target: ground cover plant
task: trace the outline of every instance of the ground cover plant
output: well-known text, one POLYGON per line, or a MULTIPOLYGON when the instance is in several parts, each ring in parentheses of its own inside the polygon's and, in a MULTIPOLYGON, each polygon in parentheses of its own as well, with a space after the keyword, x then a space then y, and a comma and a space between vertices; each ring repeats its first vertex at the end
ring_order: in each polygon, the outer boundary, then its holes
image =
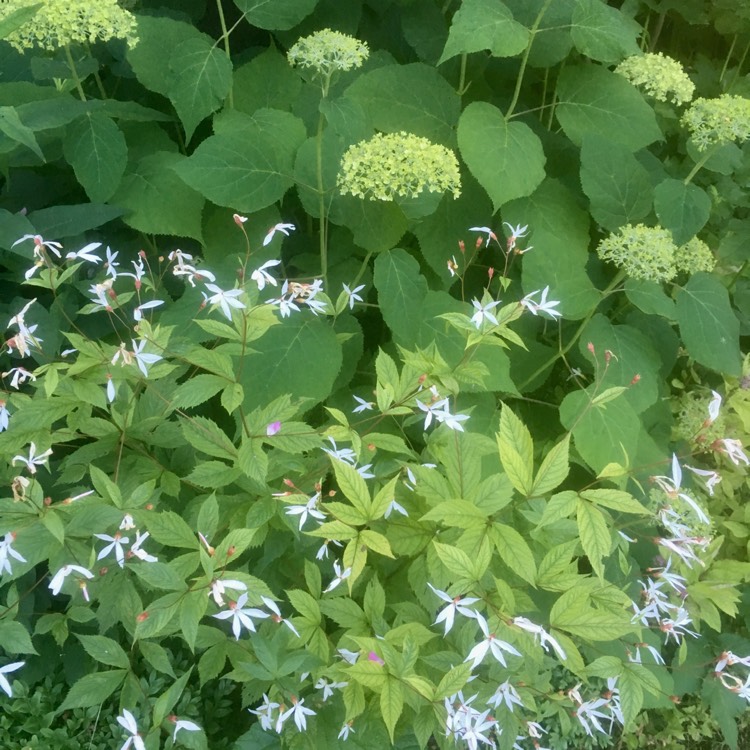
POLYGON ((748 163, 750 11, 741 0, 446 0, 206 0, 0 1, 0 259, 0 650, 3 747, 227 748, 401 747, 600 748, 707 742, 738 748, 750 693, 750 512, 747 508, 750 420, 748 163))

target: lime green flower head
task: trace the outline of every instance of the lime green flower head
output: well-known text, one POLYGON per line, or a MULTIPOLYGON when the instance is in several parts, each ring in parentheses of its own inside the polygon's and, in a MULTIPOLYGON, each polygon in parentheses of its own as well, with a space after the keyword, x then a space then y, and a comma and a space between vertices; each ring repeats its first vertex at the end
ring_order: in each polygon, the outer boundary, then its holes
POLYGON ((13 47, 22 52, 27 49, 39 48, 52 51, 68 45, 90 43, 118 38, 126 40, 130 48, 134 47, 137 42, 135 16, 118 5, 117 0, 0 0, 0 21, 17 9, 42 3, 41 7, 33 19, 10 34, 6 39, 13 47))
POLYGON ((622 227, 599 244, 597 251, 600 258, 613 263, 624 270, 629 277, 643 280, 668 281, 674 278, 678 270, 675 261, 676 246, 670 232, 660 227, 651 228, 641 224, 634 226, 629 224, 622 227))
POLYGON ((615 71, 624 77, 635 86, 643 89, 645 93, 660 101, 666 101, 670 98, 677 106, 691 101, 695 87, 679 62, 660 53, 630 56, 619 65, 615 71))
POLYGON ((287 53, 288 61, 292 66, 296 65, 305 68, 312 68, 324 76, 328 76, 337 71, 347 71, 360 67, 370 54, 367 44, 351 36, 328 29, 323 29, 298 40, 287 53))
POLYGON ((458 162, 454 153, 449 149, 418 136, 404 132, 388 134, 378 134, 369 140, 350 146, 343 156, 337 182, 340 192, 374 200, 391 200, 397 197, 415 197, 425 190, 436 193, 450 191, 456 199, 460 194, 460 176, 458 162))
POLYGON ((696 237, 694 237, 687 243, 677 248, 674 258, 678 272, 684 272, 691 274, 702 271, 707 272, 711 272, 715 266, 715 257, 705 242, 696 237))
POLYGON ((713 145, 735 141, 742 143, 750 137, 750 99, 739 96, 725 94, 717 98, 711 99, 700 98, 694 101, 682 118, 682 124, 689 130, 698 149, 702 151, 713 145))

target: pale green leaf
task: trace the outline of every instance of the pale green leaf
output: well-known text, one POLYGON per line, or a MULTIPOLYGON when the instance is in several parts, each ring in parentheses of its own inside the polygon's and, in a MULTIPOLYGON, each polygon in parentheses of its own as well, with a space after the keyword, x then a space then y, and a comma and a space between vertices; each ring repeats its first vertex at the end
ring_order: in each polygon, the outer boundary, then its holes
POLYGON ((586 554, 593 569, 601 579, 604 574, 603 559, 609 555, 611 544, 609 528, 603 514, 595 507, 589 503, 579 499, 577 506, 577 521, 580 539, 583 549, 586 554))
POLYGON ((536 585, 536 564, 530 547, 522 535, 513 528, 504 524, 496 523, 491 527, 490 534, 491 538, 503 562, 515 573, 532 585, 536 585))
POLYGON ((569 450, 570 436, 567 435, 547 453, 534 479, 530 494, 534 496, 544 495, 556 488, 565 480, 569 472, 569 450))
POLYGON ((533 481, 533 441, 527 428, 508 406, 504 405, 501 412, 500 430, 497 435, 497 441, 501 463, 508 477, 516 490, 524 496, 528 496, 531 492, 533 481))

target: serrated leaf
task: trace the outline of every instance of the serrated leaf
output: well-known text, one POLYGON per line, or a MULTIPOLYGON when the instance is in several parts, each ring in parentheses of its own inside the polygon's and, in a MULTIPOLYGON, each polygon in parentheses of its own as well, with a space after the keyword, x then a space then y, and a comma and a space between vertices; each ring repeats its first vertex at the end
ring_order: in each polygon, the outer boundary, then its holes
POLYGON ((0 623, 0 647, 8 654, 21 654, 23 653, 36 654, 37 652, 32 643, 30 634, 26 628, 18 621, 3 619, 0 623))
POLYGON ((461 115, 457 131, 459 150, 470 171, 488 194, 496 211, 504 204, 514 199, 531 195, 544 179, 546 158, 539 137, 525 124, 517 121, 507 122, 500 110, 486 102, 473 102, 466 107, 461 115))
POLYGON ((711 199, 705 191, 693 184, 687 184, 682 180, 668 178, 659 183, 654 190, 654 207, 661 226, 670 231, 675 243, 679 246, 687 242, 703 228, 709 218, 711 210, 711 199))
POLYGON ((395 558, 392 552, 387 538, 380 533, 367 529, 360 532, 359 538, 368 548, 377 553, 391 558, 395 558))
POLYGON ((145 516, 145 523, 154 540, 167 546, 192 549, 200 549, 197 535, 184 520, 180 515, 171 511, 152 512, 145 516))
POLYGON ((569 472, 569 448, 570 436, 567 435, 547 453, 534 479, 530 495, 535 496, 544 495, 556 488, 564 481, 569 472))
POLYGON ((41 161, 44 161, 44 157, 38 143, 33 131, 21 121, 17 111, 13 106, 0 106, 0 132, 4 134, 12 140, 22 144, 34 152, 41 161))
POLYGON ((319 0, 234 0, 235 3, 245 15, 250 24, 262 29, 273 30, 288 30, 295 26, 312 12, 319 0))
POLYGON ((139 641, 139 648, 144 659, 152 668, 175 679, 175 674, 170 662, 170 658, 168 652, 158 643, 151 641, 139 641))
POLYGON ((237 450, 231 441, 215 422, 207 418, 195 416, 189 419, 181 419, 181 426, 183 434, 188 443, 198 450, 215 457, 233 460, 237 457, 237 450))
POLYGON ((238 383, 233 383, 229 385, 222 391, 221 400, 222 407, 231 415, 244 401, 244 388, 238 383))
POLYGON ((124 669, 130 669, 130 662, 126 653, 118 643, 112 639, 101 635, 91 635, 75 634, 88 654, 97 661, 103 664, 124 669))
POLYGON ((440 560, 451 575, 461 580, 472 581, 476 580, 474 573, 474 563, 464 551, 456 547, 438 542, 432 542, 440 560))
POLYGON ((394 741, 394 734, 396 724, 403 710, 404 701, 403 692, 403 688, 401 682, 395 678, 391 677, 384 683, 380 698, 380 707, 382 716, 388 730, 392 744, 394 741))
POLYGON ((577 506, 577 521, 580 540, 584 551, 588 558, 592 568, 600 578, 604 577, 603 559, 610 554, 611 542, 609 528, 603 515, 598 509, 589 503, 579 499, 577 506))
POLYGON ((169 87, 169 96, 185 129, 186 141, 190 141, 197 125, 206 117, 218 109, 229 92, 232 84, 232 64, 225 51, 216 46, 209 37, 201 37, 184 41, 171 50, 168 63, 172 76, 169 87))
POLYGON ((193 376, 176 387, 171 396, 172 406, 182 409, 197 406, 209 400, 228 384, 226 379, 217 375, 201 373, 193 376))
POLYGON ((697 273, 692 275, 685 286, 677 290, 676 305, 677 318, 684 344, 689 353, 696 361, 714 371, 735 375, 740 375, 739 322, 731 307, 727 290, 718 279, 705 273, 697 273))
POLYGON ((620 705, 623 716, 623 723, 626 728, 630 727, 642 708, 644 699, 643 690, 640 683, 630 671, 626 670, 620 675, 618 682, 618 688, 620 695, 620 705))
POLYGON ((630 513, 640 515, 652 515, 652 512, 646 508, 629 493, 614 489, 592 489, 580 492, 580 496, 596 504, 624 513, 630 513))
POLYGON ((354 601, 347 597, 335 597, 337 598, 326 599, 319 602, 320 611, 326 616, 343 628, 350 629, 359 633, 364 633, 368 632, 369 624, 366 616, 361 607, 354 601))
POLYGON ((490 533, 491 539, 504 563, 518 575, 532 585, 536 585, 536 565, 532 551, 527 542, 519 532, 505 524, 495 523, 491 528, 490 533))
POLYGON ((321 620, 321 613, 318 601, 306 592, 296 589, 286 591, 289 600, 296 611, 303 617, 315 624, 320 624, 321 620))
POLYGON ((199 627, 201 621, 205 614, 208 604, 208 597, 205 590, 195 590, 186 592, 180 607, 180 625, 183 636, 191 651, 194 651, 199 627))
POLYGON ((637 39, 641 31, 639 24, 618 9, 611 7, 600 0, 576 0, 572 18, 571 37, 577 49, 586 56, 604 63, 617 63, 627 56, 641 54, 637 39))
POLYGON ((155 562, 134 565, 132 569, 138 578, 149 588, 171 591, 177 591, 186 589, 186 585, 182 578, 168 565, 159 561, 155 562))
POLYGON ((223 487, 237 480, 243 473, 241 469, 229 466, 219 461, 207 461, 198 463, 195 467, 185 479, 187 481, 206 488, 218 488, 223 487))
POLYGON ((478 528, 485 525, 487 518, 487 514, 478 508, 474 503, 459 499, 451 499, 440 503, 421 517, 419 521, 431 521, 440 522, 449 527, 466 528, 478 528))
POLYGON ((550 623, 553 627, 589 641, 612 641, 637 630, 638 626, 631 623, 631 614, 624 606, 621 612, 605 609, 596 609, 591 606, 591 593, 581 587, 571 589, 560 596, 550 611, 550 623))
POLYGON ((153 712, 153 722, 155 726, 159 725, 173 709, 183 692, 192 672, 193 667, 191 667, 183 674, 163 693, 159 697, 154 703, 153 712))
POLYGON ((443 676, 435 691, 434 701, 441 701, 445 698, 455 694, 465 686, 471 674, 471 663, 465 662, 453 668, 443 676))
POLYGON ((344 495, 352 504, 363 517, 368 518, 370 510, 370 494, 364 479, 361 476, 352 466, 336 458, 332 458, 332 462, 337 484, 344 495))
POLYGON ((573 491, 563 491, 552 496, 545 506, 541 519, 538 524, 538 528, 551 524, 561 519, 569 517, 577 509, 577 494, 573 491))
POLYGON ((488 50, 494 57, 512 57, 522 52, 529 42, 529 31, 515 20, 505 4, 497 0, 464 0, 452 19, 448 38, 441 56, 438 65, 459 54, 488 50))
POLYGON ((533 444, 531 436, 528 430, 521 420, 505 404, 501 410, 500 429, 497 435, 497 442, 501 461, 508 477, 516 490, 526 497, 530 494, 533 482, 533 444))
POLYGON ((23 26, 31 21, 37 13, 44 5, 44 2, 31 5, 19 7, 12 10, 0 21, 0 39, 5 39, 17 29, 23 26))
POLYGON ((116 669, 87 675, 77 681, 70 689, 61 705, 57 708, 56 713, 75 708, 83 708, 100 705, 111 695, 124 680, 128 673, 127 669, 116 669))

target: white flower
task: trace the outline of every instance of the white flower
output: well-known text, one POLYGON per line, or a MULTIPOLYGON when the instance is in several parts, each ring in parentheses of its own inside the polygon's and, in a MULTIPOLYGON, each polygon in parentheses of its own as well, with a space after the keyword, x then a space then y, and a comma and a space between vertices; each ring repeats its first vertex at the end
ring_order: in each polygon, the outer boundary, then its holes
POLYGON ((26 240, 31 239, 34 241, 34 254, 39 257, 41 256, 41 248, 45 247, 54 253, 58 258, 62 258, 59 251, 62 247, 61 243, 50 241, 45 241, 41 235, 26 234, 11 245, 14 247, 18 244, 26 240))
POLYGON ((712 497, 714 493, 714 487, 721 482, 722 477, 716 470, 707 470, 701 469, 687 465, 684 466, 695 474, 705 478, 706 489, 712 497))
POLYGON ((300 515, 299 530, 301 531, 303 526, 307 519, 308 515, 320 521, 325 520, 325 514, 317 509, 318 502, 320 501, 320 493, 315 493, 308 501, 305 505, 290 505, 285 509, 285 513, 291 516, 296 515, 300 515))
POLYGON ((48 457, 53 453, 51 448, 36 456, 36 447, 34 442, 31 442, 28 457, 17 455, 12 460, 12 464, 15 465, 16 461, 19 461, 26 464, 27 470, 32 474, 36 473, 36 467, 46 464, 48 457))
POLYGON ((179 720, 175 718, 171 719, 175 722, 175 727, 173 735, 173 744, 176 740, 176 737, 178 732, 183 729, 187 731, 199 731, 202 729, 196 724, 188 720, 179 720))
POLYGON ((332 437, 328 437, 329 440, 334 448, 330 449, 323 447, 322 450, 332 457, 339 460, 354 466, 356 465, 357 457, 355 452, 349 448, 344 448, 338 449, 335 441, 332 437))
POLYGON ((670 636, 674 638, 675 642, 679 644, 684 634, 688 634, 694 637, 698 638, 698 633, 690 630, 686 627, 692 622, 687 612, 684 608, 680 607, 674 619, 665 619, 660 624, 660 628, 665 634, 665 643, 669 642, 670 636))
POLYGON ((488 234, 487 235, 486 242, 486 246, 488 246, 491 239, 497 240, 497 237, 490 227, 482 226, 480 227, 470 227, 468 231, 474 231, 488 234))
POLYGON ((324 702, 333 695, 335 689, 342 689, 348 685, 348 682, 333 682, 329 683, 324 677, 317 680, 314 686, 316 689, 323 690, 323 700, 324 702))
POLYGON ((130 553, 142 561, 150 563, 159 561, 156 556, 151 555, 141 548, 141 546, 146 539, 150 536, 149 531, 142 534, 136 531, 136 539, 132 546, 131 545, 130 553))
POLYGON ((348 738, 350 733, 356 733, 352 726, 352 722, 346 722, 342 727, 337 737, 337 738, 345 742, 348 738))
POLYGON ((350 664, 354 664, 358 661, 359 654, 358 652, 354 652, 346 649, 338 649, 337 652, 340 657, 345 661, 350 664))
POLYGON ((514 711, 513 705, 517 705, 523 708, 524 706, 518 693, 514 686, 507 680, 504 683, 500 684, 495 692, 486 703, 498 709, 501 704, 505 704, 510 711, 514 711))
POLYGON ((94 579, 94 574, 87 569, 81 566, 70 564, 69 565, 63 566, 53 577, 50 582, 49 587, 53 595, 57 595, 60 591, 66 577, 74 572, 85 577, 87 579, 94 579))
POLYGON ((565 652, 557 641, 539 625, 537 625, 524 617, 514 617, 511 622, 522 629, 534 635, 539 637, 541 644, 545 651, 549 651, 547 644, 551 645, 557 654, 564 661, 567 657, 565 652))
POLYGON ((357 293, 364 289, 366 285, 360 285, 356 287, 352 290, 345 284, 343 284, 343 289, 346 294, 348 299, 348 303, 349 307, 353 310, 355 301, 363 302, 362 297, 357 293))
POLYGON ((264 619, 269 617, 268 613, 256 608, 245 608, 248 598, 247 594, 243 593, 238 597, 237 602, 229 604, 229 609, 225 611, 213 615, 213 617, 223 620, 232 618, 232 630, 236 640, 239 640, 242 626, 243 626, 252 632, 256 632, 255 624, 251 618, 264 619))
POLYGON ((593 737, 593 733, 589 724, 589 721, 599 733, 610 734, 602 725, 598 719, 608 720, 610 723, 610 732, 612 725, 612 717, 611 713, 605 713, 598 709, 610 706, 609 700, 602 698, 598 698, 586 702, 582 702, 575 711, 575 715, 588 735, 593 737))
POLYGON ((539 289, 527 295, 521 300, 520 304, 528 309, 534 316, 540 312, 544 312, 554 318, 561 317, 561 313, 553 308, 561 303, 558 301, 547 300, 547 295, 549 291, 549 285, 542 290, 539 303, 532 299, 534 295, 539 294, 539 289))
POLYGON ((13 375, 10 386, 18 390, 19 385, 24 384, 27 380, 36 381, 36 376, 32 373, 22 367, 15 367, 8 371, 2 373, 2 378, 12 374, 13 375))
POLYGON ((342 570, 337 559, 333 564, 335 574, 336 574, 334 578, 328 586, 322 593, 328 593, 334 589, 344 580, 350 576, 352 571, 351 567, 342 570))
POLYGON ((363 412, 367 410, 373 410, 374 406, 374 402, 369 402, 355 395, 352 396, 359 405, 353 409, 352 413, 359 413, 363 412))
POLYGON ((20 562, 28 562, 25 558, 11 547, 15 540, 15 534, 11 532, 6 533, 2 542, 0 542, 0 574, 5 571, 12 575, 12 570, 9 558, 9 556, 20 562))
POLYGON ((152 300, 144 303, 140 305, 134 309, 134 319, 136 322, 142 320, 143 317, 142 312, 143 310, 150 309, 157 307, 165 303, 161 300, 152 300))
POLYGON ((730 439, 726 438, 719 441, 723 446, 721 449, 730 459, 735 465, 739 465, 741 460, 746 465, 750 465, 750 461, 744 452, 740 441, 736 439, 730 439))
POLYGON ((112 253, 111 248, 107 246, 106 251, 106 260, 103 267, 106 269, 106 274, 112 276, 113 279, 116 279, 117 275, 116 269, 120 264, 116 261, 119 251, 112 253))
POLYGON ((509 249, 513 249, 515 245, 517 239, 526 236, 528 227, 528 225, 521 226, 520 224, 514 227, 508 222, 503 222, 503 226, 507 226, 511 233, 511 236, 508 241, 508 245, 509 249))
POLYGON ((122 715, 117 717, 117 721, 130 735, 119 750, 127 750, 132 746, 137 750, 147 750, 144 742, 138 731, 137 723, 132 713, 124 708, 122 715))
POLYGON ((660 476, 652 477, 657 484, 667 495, 669 499, 673 501, 680 498, 686 502, 694 511, 702 523, 709 523, 709 518, 700 507, 697 502, 688 495, 680 491, 681 487, 682 473, 676 454, 673 454, 672 465, 672 477, 660 476))
POLYGON ((453 626, 455 614, 457 613, 469 618, 477 619, 477 612, 469 607, 480 600, 478 598, 470 597, 458 597, 452 598, 447 593, 437 589, 429 583, 427 584, 438 597, 449 604, 438 615, 433 625, 441 622, 445 622, 445 628, 444 635, 447 635, 453 626))
POLYGON ((284 623, 299 639, 300 635, 290 620, 283 618, 277 604, 269 598, 261 595, 261 599, 268 609, 272 611, 271 618, 278 623, 284 623))
POLYGON ((123 537, 117 532, 114 537, 106 534, 94 534, 94 536, 101 540, 111 542, 107 545, 98 553, 97 560, 101 560, 105 557, 114 549, 116 560, 120 568, 124 567, 124 562, 125 554, 123 549, 123 545, 127 545, 129 541, 128 537, 123 537))
POLYGON ((137 343, 133 340, 131 340, 133 347, 133 357, 135 358, 137 365, 145 377, 148 377, 148 371, 146 365, 154 364, 156 362, 163 359, 161 355, 145 353, 143 351, 146 344, 146 339, 142 339, 137 343))
POLYGON ((268 232, 263 241, 263 246, 267 246, 272 240, 276 232, 280 232, 289 237, 289 230, 295 230, 295 225, 288 223, 278 223, 271 228, 268 232))
POLYGON ((715 668, 715 672, 721 672, 727 666, 732 666, 736 664, 741 664, 746 667, 750 667, 750 656, 742 657, 737 656, 730 651, 724 651, 720 656, 715 668))
POLYGON ((21 661, 8 664, 0 668, 0 688, 10 697, 12 697, 12 691, 11 686, 5 675, 6 674, 13 672, 24 666, 25 662, 21 661))
POLYGON ((713 397, 708 406, 709 420, 709 424, 713 423, 717 419, 719 415, 720 408, 722 403, 722 397, 719 393, 714 390, 711 390, 713 397))
POLYGON ((489 322, 496 326, 498 325, 497 320, 491 311, 493 309, 500 304, 500 300, 493 300, 488 302, 484 305, 478 300, 476 298, 471 301, 476 311, 474 315, 470 318, 477 328, 480 329, 484 320, 489 322))
POLYGON ((316 712, 311 709, 304 707, 304 699, 298 699, 292 698, 293 706, 284 713, 280 721, 284 721, 291 716, 293 716, 295 724, 300 732, 306 730, 306 716, 316 714, 316 712))
POLYGON ((496 638, 494 634, 490 633, 486 621, 483 617, 477 619, 481 629, 485 636, 485 639, 475 646, 464 661, 472 661, 472 672, 482 662, 488 651, 490 651, 492 655, 502 666, 506 667, 507 665, 503 651, 520 657, 521 653, 510 644, 496 638))
POLYGON ((235 289, 227 291, 222 290, 216 285, 208 282, 205 287, 210 291, 214 292, 213 296, 208 297, 207 301, 212 304, 219 304, 225 316, 231 321, 232 317, 230 306, 239 309, 243 309, 247 306, 236 298, 244 292, 240 289, 235 289))
POLYGON ((8 429, 9 423, 9 419, 10 415, 6 407, 6 402, 0 399, 0 432, 8 429))
POLYGON ((282 261, 278 260, 270 260, 251 273, 251 279, 256 282, 259 290, 263 290, 267 282, 273 286, 277 286, 277 282, 275 278, 268 273, 265 269, 279 265, 282 261))
POLYGON ((750 702, 750 673, 744 683, 738 678, 733 675, 723 672, 719 674, 719 678, 723 686, 740 697, 750 702), (726 680, 730 680, 730 684, 727 684, 726 680))
POLYGON ((208 593, 210 597, 211 595, 218 606, 224 606, 224 600, 223 596, 226 592, 227 589, 246 592, 248 587, 242 582, 238 580, 228 579, 215 579, 211 584, 210 590, 208 593))
POLYGON ((272 702, 264 692, 263 697, 263 703, 255 709, 248 709, 249 712, 257 716, 258 716, 261 727, 264 731, 270 731, 273 727, 273 711, 280 707, 278 703, 272 702))
POLYGON ((81 258, 90 262, 97 263, 101 262, 101 258, 93 254, 92 251, 100 247, 101 243, 95 242, 97 243, 90 243, 77 252, 71 252, 66 254, 66 260, 73 260, 81 258))
POLYGON ((384 518, 388 520, 390 516, 394 511, 406 517, 410 516, 409 515, 405 508, 401 505, 394 499, 389 503, 389 504, 384 514, 384 518))
POLYGON ((328 559, 328 544, 334 544, 335 546, 342 547, 342 543, 335 540, 325 540, 324 542, 318 550, 316 554, 316 560, 328 559))

